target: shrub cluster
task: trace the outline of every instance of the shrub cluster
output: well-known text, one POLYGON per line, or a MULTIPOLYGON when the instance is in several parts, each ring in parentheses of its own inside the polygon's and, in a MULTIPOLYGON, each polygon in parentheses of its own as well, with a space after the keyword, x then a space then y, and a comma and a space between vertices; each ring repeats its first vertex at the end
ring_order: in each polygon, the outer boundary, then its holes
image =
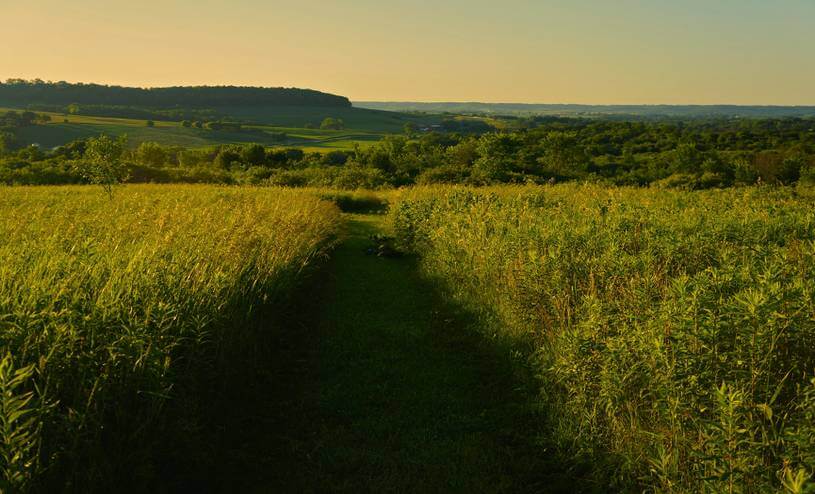
MULTIPOLYGON (((727 120, 679 122, 626 122, 573 119, 532 120, 529 128, 477 134, 468 133, 408 131, 407 135, 390 135, 367 147, 309 153, 293 148, 266 147, 259 144, 232 144, 193 149, 146 142, 129 151, 123 163, 140 167, 139 173, 131 173, 134 181, 243 183, 346 188, 395 186, 415 184, 451 184, 544 183, 570 181, 587 181, 618 185, 647 185, 694 190, 766 183, 775 184, 815 183, 815 121, 810 119, 790 119, 733 121, 727 120)), ((66 161, 81 159, 86 142, 81 140, 49 151, 23 146, 12 131, 4 135, 0 127, 0 183, 21 184, 80 183, 82 178, 66 171, 66 161)), ((189 126, 197 125, 210 130, 251 133, 255 130, 228 121, 184 122, 189 126)), ((276 138, 283 143, 287 136, 281 132, 276 138)))

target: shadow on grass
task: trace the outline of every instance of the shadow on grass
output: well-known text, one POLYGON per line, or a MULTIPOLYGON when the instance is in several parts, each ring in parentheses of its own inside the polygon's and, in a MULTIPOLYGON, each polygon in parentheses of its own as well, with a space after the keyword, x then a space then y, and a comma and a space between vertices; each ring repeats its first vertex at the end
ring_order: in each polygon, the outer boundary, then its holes
POLYGON ((369 213, 373 214, 378 213, 384 213, 388 206, 386 201, 374 192, 362 191, 349 192, 347 191, 334 191, 332 192, 322 192, 317 194, 320 199, 335 203, 340 210, 347 213, 369 213))
POLYGON ((369 234, 381 233, 381 216, 350 216, 349 235, 324 270, 311 279, 285 314, 270 315, 256 356, 220 378, 209 415, 211 422, 205 435, 212 458, 203 470, 189 466, 173 487, 210 492, 564 492, 574 491, 545 449, 536 444, 541 420, 533 406, 534 384, 520 376, 508 353, 480 335, 473 316, 444 297, 433 285, 419 276, 414 258, 384 258, 366 254, 369 234))

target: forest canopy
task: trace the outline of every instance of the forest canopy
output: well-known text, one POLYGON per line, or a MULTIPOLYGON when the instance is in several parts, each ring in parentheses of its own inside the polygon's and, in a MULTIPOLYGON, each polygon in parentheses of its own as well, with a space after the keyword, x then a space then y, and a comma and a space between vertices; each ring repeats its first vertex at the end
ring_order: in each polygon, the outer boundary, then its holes
POLYGON ((9 79, 4 83, 0 83, 0 102, 7 104, 23 105, 113 105, 152 108, 173 108, 177 107, 204 108, 231 106, 298 106, 321 107, 351 107, 350 101, 344 97, 308 89, 224 86, 170 87, 156 88, 141 88, 65 82, 48 82, 40 80, 9 79))

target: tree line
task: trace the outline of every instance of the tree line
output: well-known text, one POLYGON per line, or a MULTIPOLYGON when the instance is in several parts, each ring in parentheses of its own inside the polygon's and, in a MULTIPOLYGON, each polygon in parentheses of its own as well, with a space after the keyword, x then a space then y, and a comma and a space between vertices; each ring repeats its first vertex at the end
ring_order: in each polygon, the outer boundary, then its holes
POLYGON ((14 111, 8 111, 0 115, 0 156, 6 155, 24 145, 17 135, 18 129, 41 123, 46 123, 51 120, 50 116, 43 114, 39 114, 29 111, 20 112, 14 111))
MULTIPOLYGON (((231 144, 194 149, 148 142, 122 148, 122 166, 128 167, 131 181, 244 183, 298 186, 377 187, 440 183, 483 185, 498 183, 545 183, 580 180, 616 185, 655 186, 701 189, 763 183, 789 185, 800 181, 815 182, 815 119, 718 120, 683 122, 627 122, 558 118, 531 119, 525 127, 512 131, 495 131, 478 134, 450 132, 419 132, 409 127, 403 135, 389 135, 370 147, 307 153, 300 149, 231 144)), ((0 162, 0 182, 10 184, 83 183, 83 176, 74 165, 83 161, 88 141, 77 141, 50 151, 28 146, 11 151, 6 148, 0 162)))
POLYGON ((10 79, 0 85, 0 102, 28 105, 44 104, 49 105, 97 105, 150 108, 206 108, 232 106, 298 106, 321 107, 351 107, 350 101, 345 97, 330 94, 308 89, 224 86, 203 86, 148 88, 141 88, 94 84, 43 81, 39 80, 10 79))

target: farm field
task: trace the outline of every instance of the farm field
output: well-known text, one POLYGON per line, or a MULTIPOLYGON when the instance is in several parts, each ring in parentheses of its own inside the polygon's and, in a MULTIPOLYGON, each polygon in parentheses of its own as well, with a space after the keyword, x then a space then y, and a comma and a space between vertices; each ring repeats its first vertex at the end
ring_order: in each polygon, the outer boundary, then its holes
POLYGON ((318 127, 325 117, 329 117, 343 119, 347 128, 370 132, 401 133, 406 123, 410 122, 420 126, 440 123, 442 117, 437 113, 420 114, 386 111, 354 107, 341 108, 291 107, 279 106, 281 107, 229 107, 219 108, 220 112, 237 119, 280 127, 293 127, 302 128, 306 123, 318 127))
POLYGON ((270 146, 298 147, 308 151, 328 151, 334 149, 353 149, 354 145, 366 146, 379 140, 384 134, 364 131, 344 130, 327 130, 249 125, 242 132, 217 131, 183 127, 180 122, 155 121, 155 127, 147 127, 145 120, 119 118, 54 114, 42 112, 52 117, 52 123, 25 128, 20 131, 20 138, 27 142, 35 143, 45 148, 52 148, 73 141, 105 134, 114 136, 127 135, 129 144, 134 147, 143 142, 156 142, 160 144, 195 148, 221 144, 244 143, 258 143, 270 146), (286 139, 282 140, 277 136, 282 132, 286 133, 286 139))

